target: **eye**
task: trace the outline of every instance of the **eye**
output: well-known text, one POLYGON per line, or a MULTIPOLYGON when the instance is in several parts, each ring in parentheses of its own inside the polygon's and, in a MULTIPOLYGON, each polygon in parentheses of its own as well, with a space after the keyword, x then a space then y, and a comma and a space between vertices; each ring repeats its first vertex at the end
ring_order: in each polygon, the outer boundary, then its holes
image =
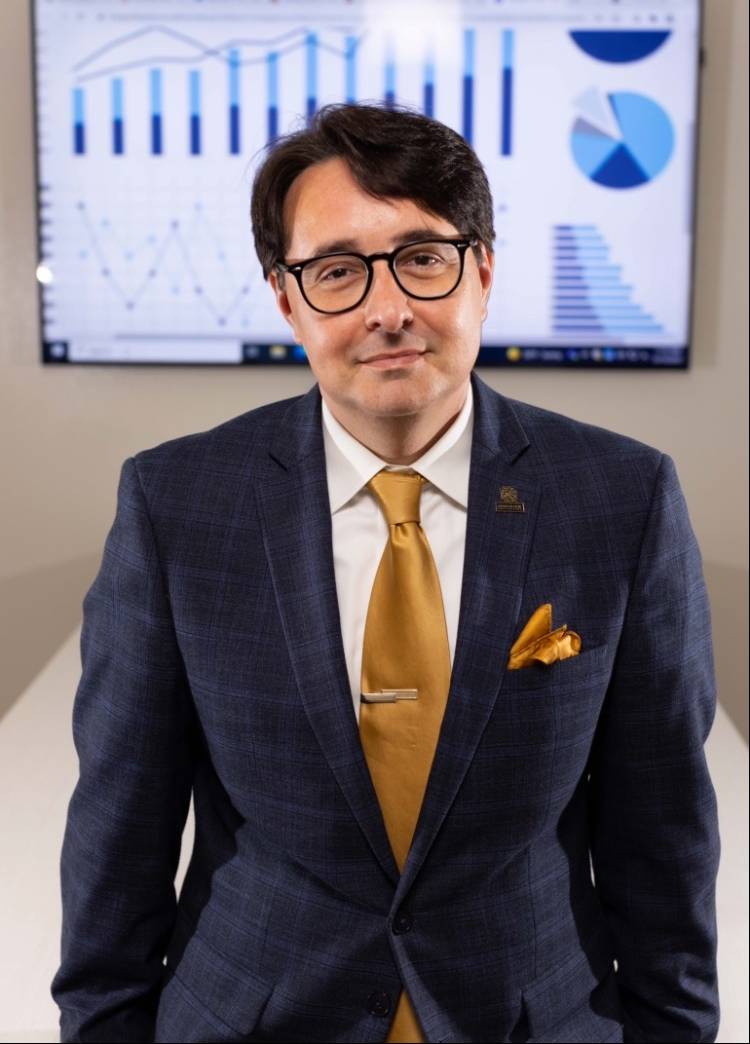
POLYGON ((352 273, 352 269, 340 264, 322 272, 318 278, 322 281, 336 281, 341 279, 352 273))
POLYGON ((450 243, 428 242, 404 248, 397 258, 397 265, 401 268, 407 268, 425 273, 452 263, 457 256, 457 249, 450 243))
POLYGON ((357 280, 365 274, 365 269, 361 262, 358 258, 345 255, 339 255, 335 257, 323 258, 308 265, 303 271, 303 278, 306 286, 314 286, 330 288, 347 284, 357 280))
POLYGON ((417 267, 429 267, 440 262, 441 259, 426 253, 417 253, 406 259, 409 264, 413 264, 417 267))

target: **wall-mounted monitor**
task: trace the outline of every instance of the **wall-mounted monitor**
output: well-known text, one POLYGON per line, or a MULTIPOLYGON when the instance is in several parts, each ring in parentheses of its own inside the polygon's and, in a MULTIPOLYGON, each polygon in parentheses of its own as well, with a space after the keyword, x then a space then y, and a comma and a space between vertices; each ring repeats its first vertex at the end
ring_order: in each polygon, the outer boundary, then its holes
POLYGON ((454 127, 474 146, 489 175, 495 207, 495 279, 478 361, 480 365, 685 368, 689 359, 701 9, 699 0, 250 0, 32 0, 35 67, 42 360, 49 364, 306 364, 304 346, 293 344, 254 254, 249 215, 250 184, 257 164, 277 136, 305 125, 317 108, 331 101, 405 103, 454 127))

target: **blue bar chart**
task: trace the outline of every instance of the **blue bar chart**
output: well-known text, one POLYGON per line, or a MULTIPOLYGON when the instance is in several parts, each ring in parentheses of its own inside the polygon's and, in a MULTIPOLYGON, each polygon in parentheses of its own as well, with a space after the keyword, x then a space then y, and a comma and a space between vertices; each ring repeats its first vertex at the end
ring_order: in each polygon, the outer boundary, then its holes
POLYGON ((274 142, 279 135, 279 90, 278 53, 271 51, 267 56, 267 79, 268 111, 267 138, 268 142, 274 142))
MULTIPOLYGON (((322 55, 330 67, 333 61, 341 67, 340 96, 330 100, 356 102, 360 93, 378 96, 387 107, 404 100, 399 96, 399 60, 396 36, 388 34, 380 43, 379 64, 381 84, 377 92, 361 88, 358 59, 367 35, 348 32, 336 33, 340 39, 322 40, 319 31, 301 30, 288 34, 283 47, 267 46, 263 40, 242 41, 243 46, 224 44, 211 48, 196 39, 194 50, 204 64, 208 56, 225 67, 226 153, 232 157, 275 141, 282 130, 282 97, 289 92, 286 83, 297 57, 302 55, 303 71, 299 102, 308 126, 321 103, 322 55), (255 113, 264 102, 264 132, 261 140, 243 141, 243 126, 249 112, 255 113), (265 71, 262 85, 257 78, 257 70, 265 71)), ((166 154, 166 120, 164 93, 167 80, 178 76, 173 62, 153 65, 154 56, 146 53, 142 59, 122 64, 126 74, 110 77, 111 113, 110 153, 122 156, 125 152, 125 96, 140 94, 139 75, 147 77, 149 153, 154 157, 166 154)), ((460 107, 459 129, 468 142, 474 144, 476 119, 477 29, 468 26, 461 32, 461 75, 442 70, 431 38, 425 37, 420 58, 421 86, 417 108, 429 117, 436 117, 439 84, 445 98, 457 93, 460 107)), ((216 120, 217 92, 212 86, 209 111, 205 109, 204 69, 196 67, 187 71, 189 111, 185 136, 170 130, 170 148, 193 156, 205 154, 206 119, 216 120)), ((501 154, 511 155, 513 110, 513 30, 502 32, 499 84, 501 115, 501 154)), ((71 151, 83 156, 88 148, 83 115, 88 94, 97 92, 103 74, 89 69, 94 56, 87 56, 77 65, 82 71, 79 84, 72 88, 72 122, 71 151)), ((106 50, 116 51, 125 38, 111 40, 106 50)), ((371 57, 367 70, 369 83, 374 72, 371 57)))
POLYGON ((201 151, 201 75, 199 70, 190 70, 188 74, 189 114, 189 126, 190 154, 194 156, 200 155, 201 151))
POLYGON ((233 155, 239 155, 240 151, 240 54, 238 50, 232 48, 229 52, 228 65, 229 101, 229 152, 233 155))
POLYGON ((72 107, 73 129, 73 152, 77 155, 81 155, 85 154, 85 116, 84 93, 83 88, 73 88, 72 95, 73 104, 72 107))
POLYGON ((506 28, 502 33, 501 105, 500 153, 504 156, 512 155, 513 129, 513 101, 514 79, 514 31, 506 28))
POLYGON ((384 77, 383 98, 384 102, 387 107, 392 107, 395 103, 397 99, 397 82, 396 63, 393 40, 389 38, 386 43, 386 50, 384 66, 384 77))
POLYGON ((434 56, 430 53, 425 61, 424 72, 423 107, 424 115, 434 118, 435 112, 435 87, 436 73, 434 56))
POLYGON ((551 330, 556 334, 593 334, 609 337, 662 332, 662 327, 632 299, 633 287, 622 280, 622 266, 610 261, 610 247, 596 226, 588 224, 559 224, 552 229, 553 296, 552 301, 551 330))
POLYGON ((151 151, 154 156, 162 153, 162 72, 160 68, 150 70, 151 123, 151 151))
POLYGON ((464 62, 462 108, 462 135, 470 145, 473 139, 473 117, 474 95, 475 63, 475 29, 464 29, 464 62))
POLYGON ((345 38, 345 80, 344 95, 346 103, 355 103, 357 99, 357 90, 356 57, 358 40, 356 36, 348 34, 345 38))
POLYGON ((317 74, 318 52, 318 39, 316 33, 308 33, 306 43, 306 79, 307 83, 306 100, 306 118, 309 126, 317 109, 317 74))
POLYGON ((124 88, 124 83, 122 78, 116 76, 111 82, 112 124, 112 150, 115 155, 124 155, 125 146, 124 88))

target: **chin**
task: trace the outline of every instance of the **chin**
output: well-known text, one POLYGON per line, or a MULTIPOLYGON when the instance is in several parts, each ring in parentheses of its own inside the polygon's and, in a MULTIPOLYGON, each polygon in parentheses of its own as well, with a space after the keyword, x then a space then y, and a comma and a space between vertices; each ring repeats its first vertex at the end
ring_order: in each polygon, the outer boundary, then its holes
POLYGON ((397 416, 408 415, 424 411, 436 400, 436 396, 424 390, 410 389, 405 387, 401 389, 393 388, 390 394, 375 395, 367 398, 362 404, 362 408, 368 412, 382 416, 397 416))
POLYGON ((373 397, 382 396, 383 400, 411 399, 426 402, 435 400, 446 394, 450 386, 449 380, 440 373, 433 371, 410 375, 402 374, 400 378, 395 377, 381 383, 377 390, 373 390, 373 397))

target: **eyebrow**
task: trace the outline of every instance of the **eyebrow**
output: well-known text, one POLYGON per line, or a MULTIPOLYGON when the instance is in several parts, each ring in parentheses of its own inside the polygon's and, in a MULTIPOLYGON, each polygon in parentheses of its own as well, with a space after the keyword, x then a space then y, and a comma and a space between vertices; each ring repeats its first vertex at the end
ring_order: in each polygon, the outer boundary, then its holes
MULTIPOLYGON (((416 227, 402 232, 392 240, 392 249, 413 241, 435 239, 455 238, 459 233, 448 233, 439 231, 431 227, 416 227)), ((310 256, 314 257, 330 253, 347 252, 364 253, 356 239, 337 239, 326 241, 318 245, 317 249, 310 256)))

